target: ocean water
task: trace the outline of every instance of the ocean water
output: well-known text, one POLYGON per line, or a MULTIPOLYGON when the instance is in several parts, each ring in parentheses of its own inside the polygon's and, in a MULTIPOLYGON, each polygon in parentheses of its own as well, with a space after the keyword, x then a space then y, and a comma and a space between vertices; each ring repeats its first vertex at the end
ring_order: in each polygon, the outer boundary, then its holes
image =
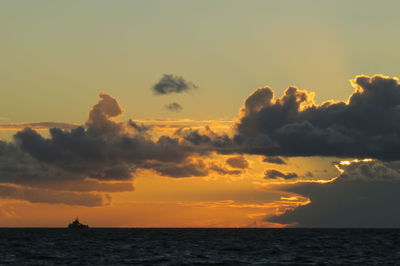
POLYGON ((107 229, 93 228, 86 230, 50 229, 45 228, 31 229, 5 229, 0 229, 0 265, 400 265, 400 230, 396 229, 107 229))

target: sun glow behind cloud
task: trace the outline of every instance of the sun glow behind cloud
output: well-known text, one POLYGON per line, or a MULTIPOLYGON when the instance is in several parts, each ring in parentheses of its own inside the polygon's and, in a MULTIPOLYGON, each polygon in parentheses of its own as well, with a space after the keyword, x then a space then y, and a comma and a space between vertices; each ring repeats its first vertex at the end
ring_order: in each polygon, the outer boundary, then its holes
MULTIPOLYGON (((286 172, 299 171, 295 165, 301 165, 302 173, 266 181, 263 173, 266 167, 266 161, 263 155, 251 155, 244 153, 241 157, 236 155, 240 150, 225 154, 217 149, 207 151, 207 146, 201 147, 192 154, 188 154, 182 164, 162 165, 163 161, 151 160, 130 174, 135 176, 135 180, 129 179, 126 183, 117 181, 101 182, 94 180, 82 179, 95 183, 88 184, 88 189, 96 183, 98 188, 102 186, 109 187, 113 185, 130 185, 135 182, 136 191, 132 193, 132 188, 118 188, 113 194, 113 202, 109 195, 100 195, 106 200, 102 203, 97 201, 83 204, 89 206, 93 204, 99 209, 112 213, 123 206, 136 208, 130 212, 134 215, 146 215, 137 220, 121 217, 120 226, 221 227, 281 227, 286 225, 264 221, 265 217, 280 216, 297 208, 313 203, 310 199, 299 194, 285 191, 282 187, 309 183, 322 184, 335 182, 345 171, 340 167, 349 166, 354 163, 372 162, 372 159, 343 160, 332 165, 340 172, 336 177, 327 178, 326 171, 316 175, 318 169, 311 169, 314 173, 306 170, 305 158, 289 158, 278 168, 286 172), (174 212, 174 217, 167 213, 167 209, 174 212), (161 217, 154 221, 149 220, 155 216, 161 217), (172 180, 163 176, 175 177, 172 180), (322 174, 325 179, 319 179, 322 174)), ((75 125, 60 123, 37 123, 30 126, 39 130, 53 126, 66 127, 63 134, 71 134, 79 129, 81 133, 105 135, 106 144, 116 138, 137 138, 145 143, 159 143, 156 139, 171 136, 180 141, 175 143, 181 145, 187 141, 197 143, 219 140, 224 133, 228 139, 234 136, 238 120, 234 123, 228 120, 208 120, 198 121, 190 119, 176 119, 130 120, 126 123, 118 120, 122 114, 123 110, 112 97, 102 94, 101 99, 91 110, 86 127, 80 129, 75 125)), ((18 224, 16 212, 9 211, 10 206, 6 204, 2 207, 6 223, 14 222, 18 224)), ((299 112, 306 112, 308 108, 314 108, 312 99, 299 106, 299 112)), ((242 109, 242 119, 262 109, 242 109)), ((73 192, 63 203, 73 205, 77 203, 71 196, 81 192, 73 192)), ((16 189, 28 191, 35 197, 36 190, 18 185, 16 189)), ((15 128, 20 129, 28 124, 4 125, 5 129, 15 128)), ((54 212, 54 207, 39 200, 42 207, 54 212)), ((18 132, 17 136, 23 136, 33 131, 26 130, 18 132)), ((98 217, 97 211, 89 210, 86 214, 92 213, 93 217, 98 217)), ((36 203, 33 197, 20 198, 36 203)), ((281 99, 276 99, 272 103, 279 106, 281 99)), ((24 204, 17 203, 18 208, 24 209, 24 204)), ((296 99, 301 100, 302 94, 298 94, 296 99)), ((82 207, 77 207, 77 212, 83 211, 82 207)), ((53 141, 58 140, 52 132, 53 141)))
MULTIPOLYGON (((109 202, 106 206, 97 208, 112 213, 123 206, 136 209, 131 211, 132 215, 149 215, 138 220, 132 220, 127 217, 122 218, 120 226, 131 226, 210 227, 280 227, 285 226, 280 224, 265 222, 264 217, 280 215, 288 211, 310 203, 309 199, 294 193, 288 193, 273 188, 277 185, 302 183, 300 182, 326 183, 334 181, 337 177, 329 179, 320 179, 300 177, 293 181, 289 180, 275 180, 267 182, 263 181, 263 173, 266 164, 262 160, 264 156, 247 155, 243 158, 249 162, 250 167, 235 174, 230 173, 226 175, 218 171, 206 174, 203 178, 187 178, 173 181, 161 176, 156 172, 149 170, 144 170, 137 173, 138 178, 135 182, 135 186, 139 189, 133 193, 129 192, 114 193, 114 202, 109 202), (177 219, 173 219, 171 215, 163 214, 165 208, 175 212, 177 219), (151 216, 159 216, 163 223, 148 220, 151 216), (193 193, 192 186, 196 187, 197 193, 193 193), (154 201, 154 197, 160 199, 160 201, 154 201), (157 186, 164 189, 156 190, 157 186), (258 190, 260 195, 256 196, 258 190), (150 208, 153 212, 146 210, 150 208)), ((172 120, 152 119, 154 120, 137 120, 133 122, 144 124, 151 129, 155 136, 167 134, 173 134, 179 128, 201 129, 201 131, 207 133, 209 129, 203 127, 208 126, 217 132, 224 132, 232 130, 232 121, 209 121, 198 121, 190 119, 172 120)), ((189 160, 194 163, 200 160, 211 168, 217 166, 221 169, 226 168, 226 160, 233 157, 229 155, 214 154, 208 158, 194 157, 189 160)), ((2 206, 6 224, 12 222, 24 226, 16 214, 25 208, 23 204, 17 203, 13 212, 9 211, 12 205, 6 204, 2 206)), ((305 166, 303 158, 290 159, 292 165, 280 166, 287 171, 294 170, 293 165, 300 164, 305 166)), ((85 210, 78 206, 76 212, 98 219, 98 211, 85 210)), ((340 171, 339 165, 349 165, 353 162, 364 162, 371 161, 371 159, 364 160, 342 161, 333 165, 340 171)), ((57 211, 55 207, 41 203, 40 207, 46 209, 53 213, 57 211)), ((40 123, 37 129, 52 127, 53 123, 40 123)), ((14 127, 19 130, 26 124, 19 125, 14 127)), ((108 184, 118 184, 112 181, 108 184)), ((9 125, 4 127, 10 129, 9 125)), ((70 127, 75 128, 76 124, 70 127)))

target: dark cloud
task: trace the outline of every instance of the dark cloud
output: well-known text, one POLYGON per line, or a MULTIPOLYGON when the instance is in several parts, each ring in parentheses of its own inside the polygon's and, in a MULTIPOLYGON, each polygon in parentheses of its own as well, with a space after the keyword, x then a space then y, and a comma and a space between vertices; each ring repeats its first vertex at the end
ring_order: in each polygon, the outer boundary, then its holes
POLYGON ((282 157, 276 156, 267 156, 263 159, 263 163, 264 162, 275 164, 286 164, 286 162, 282 157))
POLYGON ((152 89, 154 93, 160 95, 164 95, 172 93, 178 93, 187 92, 196 89, 197 87, 196 85, 189 81, 187 81, 182 77, 168 74, 164 74, 162 78, 157 83, 153 85, 152 89))
POLYGON ((400 202, 398 196, 398 191, 400 191, 400 161, 390 162, 372 161, 374 162, 360 162, 349 165, 340 165, 344 172, 336 179, 332 182, 324 183, 314 183, 308 182, 286 185, 279 188, 287 192, 298 194, 309 198, 311 203, 286 212, 284 214, 268 218, 269 221, 287 224, 293 224, 300 227, 389 227, 396 228, 400 226, 400 215, 398 211, 400 207, 400 202))
POLYGON ((240 170, 231 170, 224 167, 220 166, 216 164, 211 164, 209 168, 211 170, 221 175, 239 175, 243 172, 240 170))
POLYGON ((53 190, 49 190, 33 188, 19 187, 8 185, 0 184, 0 198, 7 199, 14 199, 23 200, 35 203, 63 204, 68 205, 76 205, 92 207, 97 206, 101 206, 109 203, 109 196, 105 195, 101 195, 92 193, 80 193, 74 192, 53 190))
POLYGON ((0 141, 0 183, 8 183, 23 186, 60 190, 85 192, 89 191, 108 192, 116 192, 129 191, 133 190, 132 184, 119 182, 107 183, 87 179, 85 174, 77 172, 69 172, 64 170, 39 161, 33 158, 28 154, 19 149, 15 144, 0 141))
POLYGON ((201 161, 194 163, 188 163, 190 162, 179 164, 171 162, 163 163, 160 162, 156 163, 147 163, 144 167, 155 171, 159 173, 160 175, 165 176, 178 178, 187 177, 194 177, 205 176, 210 172, 207 166, 201 161))
POLYGON ((272 90, 267 87, 256 90, 246 101, 241 111, 242 115, 240 121, 236 126, 237 132, 234 138, 237 144, 242 145, 242 153, 263 154, 269 156, 334 156, 338 157, 375 158, 383 160, 395 160, 400 159, 400 86, 397 79, 378 75, 370 77, 366 76, 358 76, 352 81, 355 91, 346 102, 342 101, 328 101, 318 105, 313 102, 313 94, 295 87, 289 87, 280 98, 275 98, 272 90))
POLYGON ((297 174, 293 172, 285 173, 275 169, 269 169, 265 171, 264 178, 269 179, 278 179, 276 178, 290 179, 297 178, 298 176, 297 174))
POLYGON ((197 152, 191 147, 180 145, 178 139, 162 136, 156 141, 151 140, 146 134, 147 128, 132 121, 128 122, 129 128, 136 130, 135 134, 130 134, 127 125, 114 119, 123 113, 122 109, 111 96, 102 94, 99 102, 94 106, 90 112, 86 128, 80 127, 67 131, 55 128, 50 130, 50 138, 45 138, 35 131, 28 128, 15 134, 15 139, 22 150, 37 160, 67 172, 82 175, 101 180, 130 180, 136 169, 148 167, 148 161, 162 163, 185 163, 187 158, 197 152))
POLYGON ((179 145, 177 141, 168 137, 160 138, 158 142, 154 142, 145 138, 132 136, 123 135, 104 138, 89 134, 91 130, 86 130, 83 128, 78 128, 67 132, 55 129, 50 130, 50 139, 44 138, 35 131, 28 129, 17 133, 15 137, 21 148, 31 156, 40 161, 62 170, 72 173, 77 173, 101 180, 126 180, 131 178, 134 171, 139 168, 149 160, 176 163, 180 163, 185 162, 185 159, 192 154, 190 149, 179 145))
MULTIPOLYGON (((182 144, 180 138, 176 137, 163 136, 153 140, 148 132, 150 128, 131 120, 126 123, 115 120, 123 114, 123 110, 115 99, 108 95, 101 93, 99 102, 90 110, 88 120, 84 126, 72 127, 67 129, 53 128, 49 130, 49 137, 44 137, 32 128, 25 128, 15 134, 13 143, 0 141, 0 183, 19 185, 18 189, 8 188, 0 191, 0 197, 15 198, 33 201, 30 197, 18 196, 21 190, 31 195, 36 194, 38 199, 43 195, 48 195, 48 202, 56 194, 66 204, 80 204, 77 198, 82 197, 82 205, 89 206, 96 206, 104 201, 97 200, 96 203, 88 203, 90 199, 97 199, 105 194, 100 194, 95 197, 94 192, 106 193, 111 192, 132 191, 133 187, 131 181, 137 169, 152 169, 160 174, 173 177, 194 176, 202 176, 210 170, 209 166, 204 171, 199 164, 193 165, 190 160, 191 155, 206 155, 209 151, 196 148, 192 145, 182 144)), ((61 203, 55 199, 54 203, 61 203)))
POLYGON ((249 164, 247 160, 242 156, 235 156, 237 157, 232 157, 227 159, 226 162, 229 165, 234 168, 245 169, 247 169, 249 166, 249 164))
POLYGON ((172 103, 171 103, 165 106, 166 108, 167 109, 171 111, 178 112, 182 110, 182 106, 179 104, 175 102, 174 102, 172 103))
POLYGON ((187 177, 203 177, 208 175, 212 172, 216 173, 220 175, 238 175, 243 172, 240 170, 235 170, 227 169, 226 167, 219 165, 215 163, 205 163, 201 160, 197 160, 196 162, 187 162, 182 164, 170 163, 149 163, 144 167, 153 170, 159 173, 160 175, 165 176, 178 178, 187 177))
POLYGON ((210 127, 206 126, 203 132, 200 132, 200 130, 184 129, 183 128, 179 129, 175 132, 175 135, 183 138, 186 142, 195 146, 198 148, 206 149, 210 151, 217 151, 221 153, 227 153, 227 154, 240 152, 239 151, 231 137, 224 133, 218 134, 212 131, 210 127))
POLYGON ((143 125, 145 124, 140 124, 133 121, 134 120, 130 120, 129 119, 128 124, 139 133, 144 133, 150 130, 150 127, 148 126, 143 125))
POLYGON ((6 198, 24 200, 34 202, 74 205, 89 206, 99 206, 107 203, 110 199, 108 195, 90 192, 113 192, 132 191, 133 187, 130 182, 124 183, 120 182, 110 183, 105 183, 88 179, 85 174, 78 172, 70 172, 39 161, 21 150, 14 144, 0 141, 0 198, 6 198))

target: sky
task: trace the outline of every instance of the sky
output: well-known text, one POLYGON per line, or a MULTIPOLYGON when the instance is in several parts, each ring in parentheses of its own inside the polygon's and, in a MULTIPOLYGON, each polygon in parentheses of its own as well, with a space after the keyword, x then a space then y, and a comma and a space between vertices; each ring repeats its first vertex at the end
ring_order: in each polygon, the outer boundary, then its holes
POLYGON ((399 141, 400 96, 399 69, 398 1, 310 1, 250 1, 220 0, 186 1, 182 0, 116 1, 95 0, 75 1, 4 1, 0 3, 0 91, 0 226, 62 227, 76 217, 95 227, 351 227, 399 227, 400 218, 396 213, 396 189, 400 186, 399 141))

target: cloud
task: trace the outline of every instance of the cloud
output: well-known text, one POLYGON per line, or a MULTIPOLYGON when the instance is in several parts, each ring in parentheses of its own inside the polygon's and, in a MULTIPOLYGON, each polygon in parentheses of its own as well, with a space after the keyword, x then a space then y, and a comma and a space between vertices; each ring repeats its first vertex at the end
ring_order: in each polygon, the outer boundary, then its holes
POLYGON ((89 113, 89 117, 87 123, 88 127, 88 131, 93 135, 98 135, 102 136, 109 135, 115 135, 123 132, 123 123, 115 122, 114 119, 117 118, 123 114, 123 110, 115 99, 108 95, 101 93, 100 96, 100 101, 94 105, 89 113))
POLYGON ((135 129, 138 133, 144 133, 150 130, 150 127, 143 124, 140 124, 135 122, 131 120, 129 120, 128 123, 131 127, 135 129))
POLYGON ((240 170, 232 170, 214 162, 209 162, 207 163, 202 160, 194 160, 196 161, 181 163, 182 164, 172 163, 149 163, 144 167, 153 170, 159 173, 160 175, 165 176, 178 178, 187 177, 201 177, 208 176, 211 172, 216 173, 220 175, 238 175, 243 172, 240 170))
POLYGON ((164 95, 174 93, 178 93, 187 92, 198 88, 196 85, 189 81, 187 81, 182 77, 168 74, 164 74, 160 80, 157 83, 153 85, 152 89, 154 93, 160 95, 164 95))
POLYGON ((115 192, 132 191, 133 189, 131 182, 122 182, 106 183, 95 180, 88 179, 85 174, 78 172, 70 172, 39 161, 22 151, 19 147, 12 143, 0 141, 0 198, 15 199, 24 200, 34 202, 88 206, 97 206, 105 204, 111 200, 109 196, 102 192, 115 192))
POLYGON ((295 172, 284 173, 278 170, 273 169, 269 169, 265 171, 264 178, 269 179, 278 179, 276 178, 290 179, 297 178, 298 176, 295 172))
POLYGON ((178 112, 182 110, 182 106, 179 104, 175 102, 174 102, 172 103, 171 103, 165 106, 166 108, 167 109, 171 111, 178 112))
POLYGON ((400 87, 398 79, 377 75, 371 77, 362 75, 356 77, 351 83, 355 89, 347 101, 326 101, 319 105, 314 102, 314 94, 292 86, 285 90, 281 97, 275 98, 272 89, 265 87, 257 90, 246 99, 244 106, 241 110, 241 119, 236 125, 235 143, 242 145, 242 153, 259 154, 270 156, 328 156, 362 158, 368 157, 384 160, 395 160, 400 159, 400 126, 398 122, 400 118, 400 87))
POLYGON ((106 196, 101 195, 92 193, 81 193, 65 191, 43 190, 44 189, 30 188, 19 187, 8 185, 0 184, 0 198, 7 199, 14 199, 23 200, 35 203, 63 204, 68 205, 77 205, 90 207, 106 205, 110 200, 106 194, 106 196))
POLYGON ((283 190, 290 193, 295 193, 309 198, 311 203, 288 211, 280 215, 267 218, 270 221, 285 224, 291 224, 300 227, 390 227, 394 228, 400 226, 400 215, 398 211, 400 207, 398 192, 400 189, 400 162, 362 161, 339 165, 343 172, 335 179, 330 182, 321 183, 319 182, 299 182, 292 184, 282 185, 279 189, 283 190))
POLYGON ((263 163, 264 162, 275 164, 286 164, 285 160, 281 157, 277 156, 267 156, 263 159, 263 163))
POLYGON ((231 170, 224 167, 216 164, 215 163, 210 165, 209 169, 221 175, 239 175, 243 172, 240 170, 231 170))
POLYGON ((21 130, 28 127, 37 130, 41 130, 53 128, 68 129, 72 129, 78 127, 79 125, 69 123, 55 122, 34 122, 32 123, 18 123, 4 124, 0 124, 0 131, 8 131, 21 130))
POLYGON ((154 141, 146 135, 147 128, 132 121, 123 123, 114 120, 124 112, 116 100, 109 95, 101 94, 101 99, 92 109, 89 114, 89 118, 86 127, 78 127, 68 131, 56 128, 50 129, 50 138, 45 138, 35 131, 28 128, 15 134, 15 139, 21 149, 37 160, 69 173, 76 174, 101 180, 131 180, 136 169, 148 167, 150 161, 156 165, 163 163, 175 164, 183 164, 193 154, 201 153, 190 147, 180 144, 178 139, 163 136, 154 141), (135 133, 130 133, 129 129, 134 129, 135 133))
POLYGON ((21 186, 61 190, 85 192, 89 191, 108 192, 114 192, 131 191, 133 188, 131 183, 106 183, 95 180, 86 179, 86 175, 79 172, 69 172, 64 170, 39 161, 33 158, 28 154, 22 151, 15 144, 0 141, 0 183, 6 183, 15 184, 21 186))
MULTIPOLYGON (((44 137, 33 128, 25 128, 15 134, 14 142, 9 143, 0 141, 0 184, 15 185, 28 189, 36 189, 46 191, 80 193, 127 191, 133 189, 131 182, 139 169, 150 169, 161 175, 172 177, 205 176, 211 173, 231 175, 240 174, 246 167, 245 160, 237 159, 246 154, 257 154, 266 156, 265 161, 280 164, 285 162, 283 158, 294 156, 322 156, 375 158, 386 162, 400 160, 400 123, 400 86, 397 79, 378 75, 370 77, 358 76, 352 81, 355 91, 347 101, 328 101, 318 105, 314 102, 312 93, 290 86, 281 97, 276 98, 272 90, 267 87, 259 89, 247 98, 241 112, 241 116, 234 126, 234 134, 214 132, 209 126, 202 129, 178 129, 171 135, 151 135, 151 127, 132 120, 120 123, 119 118, 124 114, 124 110, 114 98, 106 94, 100 94, 100 98, 90 111, 87 122, 83 125, 67 127, 62 124, 49 130, 49 137, 44 137), (204 159, 215 152, 237 156, 226 160, 227 165, 208 162, 204 159)), ((297 177, 297 173, 286 173, 271 169, 266 172, 266 178, 275 178, 289 179, 297 177)), ((187 91, 187 89, 178 89, 162 89, 160 94, 187 91)), ((364 166, 357 170, 366 176, 371 169, 364 166)), ((374 168, 370 175, 374 177, 379 168, 374 168)), ((194 124, 191 119, 182 123, 194 124)), ((309 184, 317 187, 323 184, 309 184)))
POLYGON ((249 164, 247 160, 242 156, 237 156, 235 157, 231 157, 226 160, 226 163, 232 167, 234 168, 245 169, 249 168, 249 164))
MULTIPOLYGON (((35 130, 30 128, 26 128, 16 133, 13 142, 0 141, 0 184, 18 185, 18 192, 15 187, 5 189, 0 191, 0 196, 27 200, 32 201, 31 197, 18 196, 19 191, 34 192, 38 195, 61 195, 64 204, 79 204, 78 198, 82 195, 82 205, 97 205, 86 202, 90 199, 94 199, 93 192, 107 193, 112 192, 133 191, 132 181, 137 169, 151 169, 162 175, 173 177, 194 176, 202 176, 210 171, 210 166, 205 170, 201 169, 200 165, 191 165, 190 156, 206 156, 209 152, 181 143, 181 139, 177 137, 162 136, 153 139, 149 133, 149 127, 130 120, 126 122, 116 121, 125 112, 114 98, 106 94, 100 94, 100 99, 90 111, 86 124, 65 129, 59 128, 50 128, 48 137, 44 137, 35 130), (71 202, 67 200, 66 195, 71 196, 71 202)), ((99 194, 102 198, 106 194, 99 194)))
POLYGON ((196 129, 197 130, 180 128, 175 133, 175 135, 180 137, 184 139, 186 143, 194 145, 196 148, 200 148, 204 150, 215 151, 222 153, 228 153, 226 154, 234 153, 238 152, 237 146, 232 138, 225 133, 218 134, 213 131, 210 127, 206 126, 203 131, 196 129))
POLYGON ((178 178, 187 177, 192 177, 207 176, 209 172, 208 167, 201 161, 197 161, 199 162, 177 164, 172 162, 162 163, 149 163, 144 166, 159 173, 160 175, 165 176, 178 178))

